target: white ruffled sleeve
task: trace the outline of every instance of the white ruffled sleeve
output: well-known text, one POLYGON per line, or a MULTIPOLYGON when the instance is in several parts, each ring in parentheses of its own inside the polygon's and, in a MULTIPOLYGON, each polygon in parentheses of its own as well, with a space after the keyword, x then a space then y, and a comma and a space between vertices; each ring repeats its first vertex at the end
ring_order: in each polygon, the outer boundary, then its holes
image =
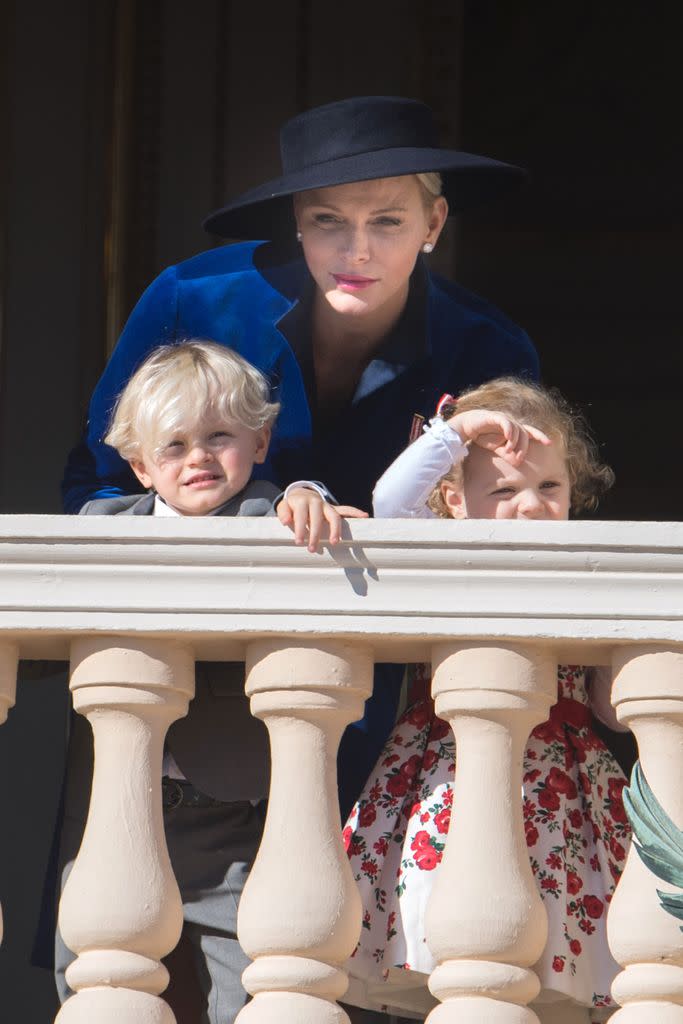
POLYGON ((469 450, 460 437, 442 418, 438 417, 431 420, 421 437, 412 444, 391 464, 377 483, 373 493, 373 510, 375 518, 435 518, 435 514, 428 508, 426 503, 434 487, 453 465, 462 462, 469 450))

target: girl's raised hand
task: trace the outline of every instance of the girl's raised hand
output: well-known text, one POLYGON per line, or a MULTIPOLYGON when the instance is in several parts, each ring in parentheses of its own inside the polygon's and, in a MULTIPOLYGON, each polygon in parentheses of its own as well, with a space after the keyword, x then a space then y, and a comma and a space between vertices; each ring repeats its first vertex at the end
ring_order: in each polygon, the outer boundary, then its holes
POLYGON ((541 430, 528 424, 520 424, 503 413, 482 408, 454 414, 446 423, 457 433, 465 444, 473 443, 494 453, 514 465, 520 465, 526 457, 530 441, 534 440, 544 445, 552 444, 551 439, 541 430))

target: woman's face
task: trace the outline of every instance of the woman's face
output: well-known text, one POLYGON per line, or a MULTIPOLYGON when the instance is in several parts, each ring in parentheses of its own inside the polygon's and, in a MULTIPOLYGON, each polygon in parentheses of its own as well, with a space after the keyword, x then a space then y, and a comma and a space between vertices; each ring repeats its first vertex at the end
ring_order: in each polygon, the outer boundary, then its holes
POLYGON ((304 192, 294 197, 295 214, 306 262, 319 291, 335 311, 349 317, 362 317, 380 311, 399 313, 406 301, 409 279, 422 246, 427 242, 435 244, 447 215, 447 202, 440 196, 428 209, 417 177, 412 175, 359 182, 304 192))

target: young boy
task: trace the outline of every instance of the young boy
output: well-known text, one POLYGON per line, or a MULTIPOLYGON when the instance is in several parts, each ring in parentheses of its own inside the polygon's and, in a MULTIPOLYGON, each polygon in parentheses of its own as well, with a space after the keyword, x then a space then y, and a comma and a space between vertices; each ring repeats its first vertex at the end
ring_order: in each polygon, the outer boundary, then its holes
MULTIPOLYGON (((268 385, 262 374, 238 354, 222 345, 205 341, 189 341, 155 350, 133 375, 117 401, 105 441, 127 460, 148 494, 96 499, 85 504, 78 514, 189 515, 265 515, 272 511, 279 489, 267 481, 251 481, 253 466, 265 462, 273 424, 279 411, 279 404, 270 402, 268 385)), ((347 506, 337 511, 326 499, 327 491, 315 482, 299 481, 288 486, 276 509, 282 523, 294 527, 296 543, 303 543, 307 532, 309 550, 316 551, 324 520, 329 524, 331 544, 339 541, 342 515, 366 515, 347 506)))
MULTIPOLYGON (((166 835, 170 855, 183 900, 185 920, 184 935, 191 942, 207 1006, 203 1022, 229 1024, 247 999, 239 979, 248 962, 236 939, 237 903, 261 837, 269 773, 268 740, 264 724, 251 716, 244 692, 244 671, 242 663, 196 663, 196 694, 187 715, 170 728, 165 751, 162 781, 166 835)), ((251 479, 254 466, 264 462, 278 405, 269 401, 268 385, 262 374, 233 351, 212 342, 189 341, 156 350, 131 377, 115 407, 106 441, 125 458, 148 493, 96 499, 85 504, 80 514, 180 516, 260 516, 272 513, 280 490, 270 482, 251 479)), ((64 817, 60 851, 60 875, 62 887, 78 849, 87 813, 92 746, 89 725, 79 716, 73 716, 68 759, 64 817)), ((280 520, 294 529, 296 541, 316 551, 324 523, 328 523, 331 543, 340 538, 341 517, 320 484, 299 481, 289 486, 276 504, 280 520)), ((63 975, 73 955, 56 935, 56 982, 62 1002, 71 994, 63 975)), ((356 510, 341 509, 344 514, 364 515, 356 510)))

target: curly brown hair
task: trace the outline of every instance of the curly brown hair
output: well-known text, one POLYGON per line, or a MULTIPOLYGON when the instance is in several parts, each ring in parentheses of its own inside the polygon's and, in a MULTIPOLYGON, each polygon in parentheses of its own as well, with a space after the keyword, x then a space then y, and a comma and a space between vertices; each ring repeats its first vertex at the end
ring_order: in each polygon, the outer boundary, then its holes
MULTIPOLYGON (((445 421, 455 414, 481 408, 504 413, 521 424, 528 424, 542 430, 550 437, 563 443, 566 453, 566 463, 570 481, 571 511, 577 513, 595 508, 601 495, 614 483, 614 474, 610 467, 600 461, 597 448, 583 415, 571 407, 556 389, 547 389, 513 377, 496 378, 476 388, 463 392, 454 403, 446 403, 439 412, 445 421)), ((448 517, 449 513, 441 492, 440 481, 431 494, 428 503, 431 510, 441 517, 448 517)), ((452 468, 442 479, 463 486, 463 463, 452 468)))

